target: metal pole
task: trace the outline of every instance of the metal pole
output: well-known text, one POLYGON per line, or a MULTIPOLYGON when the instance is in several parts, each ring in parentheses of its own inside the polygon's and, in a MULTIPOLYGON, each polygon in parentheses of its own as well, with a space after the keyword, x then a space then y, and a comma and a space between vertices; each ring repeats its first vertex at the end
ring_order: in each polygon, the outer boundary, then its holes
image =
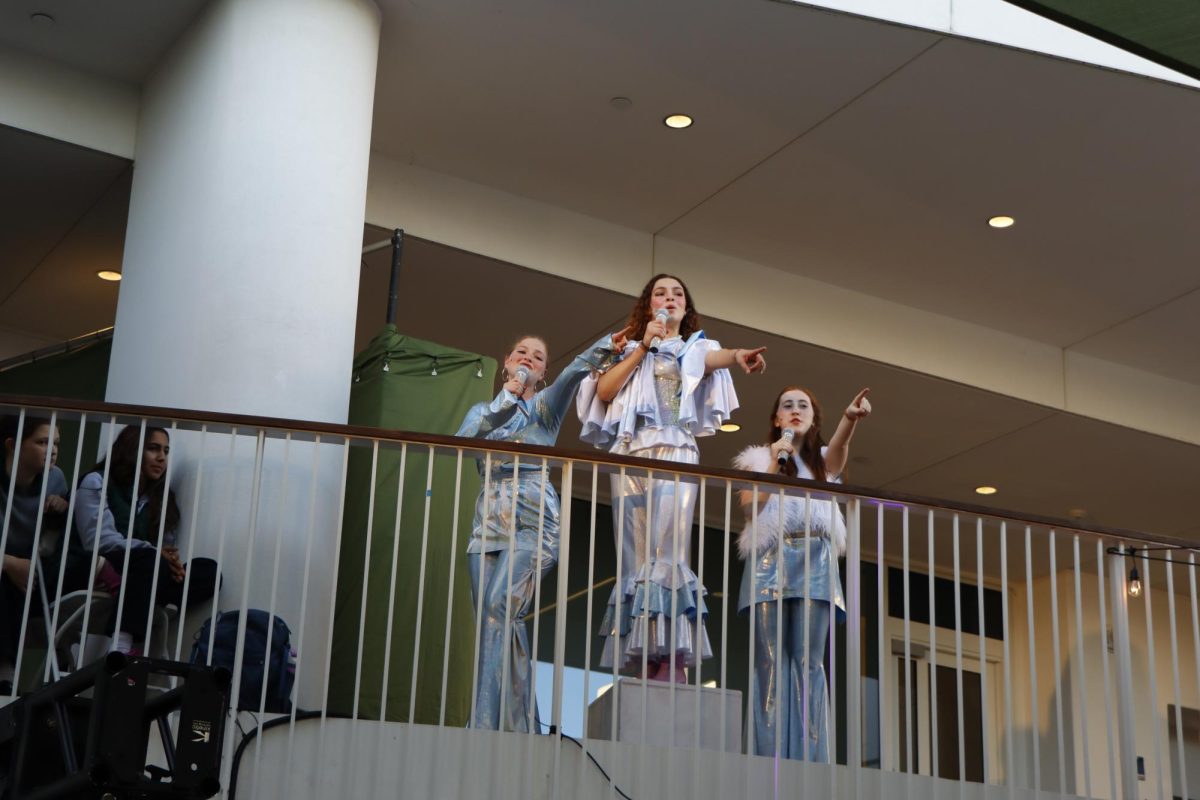
POLYGON ((392 257, 386 321, 389 324, 395 324, 398 294, 398 285, 404 234, 402 229, 396 228, 393 232, 391 241, 392 247, 392 257))

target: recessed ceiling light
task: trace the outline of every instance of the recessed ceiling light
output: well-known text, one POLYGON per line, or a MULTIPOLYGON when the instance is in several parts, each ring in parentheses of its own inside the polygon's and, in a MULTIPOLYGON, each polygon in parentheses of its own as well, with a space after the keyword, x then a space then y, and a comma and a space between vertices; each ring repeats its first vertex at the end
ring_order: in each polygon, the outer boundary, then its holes
POLYGON ((667 116, 664 120, 664 124, 668 127, 676 129, 683 129, 691 126, 694 122, 693 118, 685 114, 674 114, 667 116))
POLYGON ((723 432, 731 432, 729 433, 740 431, 741 427, 739 424, 731 422, 726 422, 719 427, 719 430, 723 432))
POLYGON ((980 486, 975 488, 975 493, 982 495, 992 495, 997 493, 997 488, 992 486, 988 486, 980 486))
POLYGON ((102 270, 97 273, 97 276, 102 280, 115 282, 122 280, 122 274, 119 272, 107 270, 102 270))
POLYGON ((615 96, 609 99, 609 103, 612 108, 623 111, 632 107, 632 102, 630 98, 622 96, 615 96))
POLYGON ((1007 228, 1012 226, 1016 223, 1014 217, 1003 215, 998 216, 994 216, 988 219, 988 224, 994 228, 1007 228))
POLYGON ((36 24, 43 25, 52 25, 55 21, 53 16, 44 12, 35 12, 30 15, 30 20, 36 24))

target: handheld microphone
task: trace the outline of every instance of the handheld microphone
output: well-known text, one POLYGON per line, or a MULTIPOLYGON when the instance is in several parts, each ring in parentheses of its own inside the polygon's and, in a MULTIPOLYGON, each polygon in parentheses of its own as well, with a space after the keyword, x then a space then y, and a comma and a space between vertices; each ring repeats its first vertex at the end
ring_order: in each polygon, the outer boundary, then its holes
MULTIPOLYGON (((655 320, 665 324, 670 315, 668 310, 664 307, 661 307, 656 311, 654 316, 655 320)), ((661 342, 661 337, 654 336, 648 349, 652 353, 657 353, 661 342)))
MULTIPOLYGON (((790 428, 782 430, 782 438, 786 443, 791 444, 795 435, 795 431, 790 428)), ((790 456, 787 453, 781 452, 778 456, 777 462, 779 466, 783 466, 788 460, 790 456)))
POLYGON ((530 372, 528 368, 523 365, 517 367, 513 377, 520 381, 523 387, 528 385, 528 381, 530 376, 530 372))

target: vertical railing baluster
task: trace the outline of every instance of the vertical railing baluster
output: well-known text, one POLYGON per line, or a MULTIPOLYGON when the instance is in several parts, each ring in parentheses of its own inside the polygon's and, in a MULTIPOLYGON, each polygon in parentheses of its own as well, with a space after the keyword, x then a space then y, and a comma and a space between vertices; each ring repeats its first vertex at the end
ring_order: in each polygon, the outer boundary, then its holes
POLYGON ((340 556, 344 531, 345 501, 351 440, 347 436, 342 438, 342 465, 337 510, 336 534, 331 572, 332 577, 327 608, 329 616, 325 641, 325 660, 322 678, 321 707, 318 725, 318 738, 317 757, 312 764, 313 770, 312 785, 317 786, 321 778, 325 755, 325 744, 326 724, 328 717, 329 691, 335 622, 334 610, 336 606, 340 556))
MULTIPOLYGON (((720 686, 723 691, 728 691, 727 672, 728 634, 729 576, 731 545, 732 480, 726 480, 722 572, 722 618, 721 622, 722 630, 721 641, 720 686)), ((726 704, 722 698, 720 710, 720 726, 719 743, 722 754, 726 753, 726 729, 727 721, 726 704)), ((725 789, 722 783, 721 790, 725 789)))
MULTIPOLYGON (((25 599, 21 614, 12 682, 14 695, 20 678, 22 661, 25 650, 24 644, 27 631, 28 621, 33 605, 33 592, 40 589, 43 601, 45 601, 45 580, 41 574, 40 546, 50 470, 53 465, 51 455, 55 447, 55 433, 57 421, 57 411, 52 411, 50 418, 49 433, 49 440, 42 468, 41 485, 34 528, 34 534, 31 546, 30 569, 25 592, 25 599)), ((14 457, 11 477, 15 478, 18 468, 21 438, 19 435, 14 442, 14 457)), ((49 633, 47 645, 47 662, 56 661, 52 632, 49 633)), ((12 493, 10 490, 9 499, 11 505, 12 493)), ((5 554, 4 550, 0 548, 0 555, 5 554)))
POLYGON ((1063 695, 1061 663, 1059 609, 1058 598, 1056 530, 1051 529, 1048 536, 1052 639, 1053 670, 1055 691, 1054 695, 1056 714, 1058 790, 1062 794, 1068 791, 1066 783, 1066 759, 1062 695, 1063 695))
MULTIPOLYGON (((116 416, 112 415, 109 419, 108 426, 108 440, 101 479, 100 498, 106 498, 111 469, 112 451, 115 438, 116 416)), ((93 534, 93 541, 91 550, 88 575, 95 575, 98 567, 100 534, 103 528, 103 512, 97 514, 96 524, 93 534)), ((79 650, 81 661, 85 656, 92 604, 88 601, 84 607, 84 611, 80 633, 79 650)), ((211 665, 211 636, 210 638, 208 665, 211 665)), ((84 435, 81 428, 80 437, 84 435)))
MULTIPOLYGON (((390 683, 390 664, 392 652, 394 617, 395 612, 398 564, 401 535, 401 523, 404 495, 404 483, 406 475, 407 443, 402 443, 397 482, 397 495, 393 531, 393 541, 387 609, 385 644, 380 694, 381 701, 380 722, 386 721, 390 683)), ((457 535, 458 514, 456 501, 453 525, 453 536, 457 535)), ((451 556, 451 567, 452 573, 456 552, 452 547, 451 556)), ((445 686, 440 713, 444 715, 445 705, 445 686)), ((447 616, 451 613, 452 603, 448 603, 447 616)), ((458 466, 461 470, 461 450, 460 448, 458 466)), ((456 485, 461 473, 456 474, 456 485)))
MULTIPOLYGON (((274 621, 277 610, 277 597, 284 530, 283 520, 287 507, 287 490, 290 465, 290 448, 292 435, 290 431, 285 434, 283 458, 281 469, 282 474, 277 515, 277 525, 273 558, 272 576, 268 607, 268 629, 265 653, 271 654, 274 631, 274 621)), ((262 783, 261 758, 264 730, 263 726, 268 686, 270 683, 265 674, 260 691, 258 715, 255 721, 256 730, 254 750, 254 781, 251 800, 257 800, 259 787, 262 783)), ((264 672, 269 673, 271 667, 268 663, 264 672)), ((179 622, 182 626, 182 615, 179 622)))
POLYGON ((939 744, 938 681, 937 669, 938 665, 936 592, 935 519, 933 509, 927 509, 927 568, 928 580, 927 584, 929 619, 929 661, 928 665, 930 694, 930 775, 935 778, 941 777, 939 744))
MULTIPOLYGON (((830 607, 828 646, 829 676, 828 680, 829 694, 829 701, 826 706, 826 714, 828 719, 827 734, 829 745, 827 749, 828 761, 829 765, 837 765, 837 721, 835 712, 838 682, 837 677, 836 644, 836 615, 830 607)), ((838 568, 836 556, 830 558, 827 567, 827 574, 830 586, 838 577, 837 572, 838 568)), ((841 512, 837 496, 831 494, 829 498, 831 520, 841 512)), ((830 789, 832 796, 837 796, 837 770, 830 770, 830 789)))
MULTIPOLYGON (((136 516, 136 498, 132 504, 128 520, 122 521, 114 518, 114 524, 119 532, 122 522, 126 526, 124 548, 120 573, 121 579, 114 616, 113 634, 114 642, 123 630, 124 613, 127 590, 136 516)), ((146 434, 147 420, 143 416, 139 424, 139 437, 136 452, 133 478, 131 483, 132 493, 136 495, 140 482, 146 434)), ((147 649, 144 642, 133 642, 132 646, 147 649)), ((100 507, 99 519, 103 519, 103 503, 100 507)))
MULTIPOLYGON (((861 660, 861 545, 860 534, 861 500, 855 496, 847 502, 847 585, 846 676, 847 765, 851 772, 855 798, 861 797, 861 684, 862 667, 861 660)), ((835 609, 830 607, 831 623, 836 619, 835 609)))
MULTIPOLYGON (((201 503, 201 494, 203 486, 204 470, 207 453, 207 443, 208 425, 201 425, 199 446, 200 456, 196 471, 195 484, 192 492, 193 500, 187 537, 187 551, 184 563, 191 563, 194 553, 196 536, 195 536, 198 513, 201 503)), ((185 625, 183 624, 188 612, 188 600, 191 578, 191 571, 186 569, 182 590, 182 600, 178 616, 179 622, 173 660, 180 661, 183 656, 182 650, 185 625)), ((80 440, 82 443, 84 429, 81 423, 80 440)), ((214 590, 214 595, 219 593, 214 590)))
MULTIPOLYGON (((784 576, 783 545, 785 538, 784 491, 781 486, 777 491, 777 525, 778 534, 775 545, 776 568, 775 566, 776 581, 774 605, 776 614, 775 637, 775 663, 776 687, 783 685, 784 675, 782 662, 783 640, 783 598, 785 586, 784 576)), ((778 763, 782 750, 782 717, 784 704, 780 699, 783 693, 779 693, 775 706, 775 730, 773 754, 778 763)), ((778 770, 775 770, 775 790, 778 795, 778 770)), ((809 602, 807 587, 805 593, 805 603, 809 602)), ((752 600, 751 612, 758 604, 752 600)), ((766 691, 768 687, 760 685, 760 691, 766 691)), ((757 548, 753 555, 756 561, 758 557, 757 548)), ((756 531, 756 544, 758 539, 756 531)))
POLYGON ((1178 772, 1180 777, 1180 796, 1188 799, 1187 766, 1184 756, 1184 744, 1185 738, 1182 722, 1182 710, 1183 706, 1179 665, 1179 655, 1176 616, 1174 581, 1173 577, 1174 565, 1172 554, 1170 550, 1164 552, 1166 563, 1167 587, 1170 633, 1172 675, 1174 697, 1174 727, 1176 738, 1178 772))
MULTIPOLYGON (((562 504, 560 530, 565 532, 560 541, 560 566, 557 573, 555 633, 554 646, 554 671, 552 693, 552 718, 551 723, 556 731, 562 731, 562 716, 568 597, 568 584, 570 557, 570 534, 572 518, 573 476, 574 462, 564 461, 562 467, 562 486, 561 497, 568 499, 562 504)), ((561 796, 561 764, 563 737, 559 735, 555 742, 552 799, 561 796)))
MULTIPOLYGON (((317 490, 320 467, 321 439, 319 434, 314 437, 312 448, 312 460, 308 496, 308 520, 306 528, 304 562, 299 614, 295 645, 295 672, 294 685, 299 694, 302 687, 303 668, 306 664, 305 656, 307 640, 306 631, 309 587, 311 575, 312 551, 315 529, 317 490)), ((283 787, 280 797, 291 797, 294 775, 292 769, 295 741, 296 718, 300 702, 298 697, 290 709, 288 725, 288 740, 283 763, 284 770, 279 785, 283 787)), ((338 563, 335 557, 333 564, 338 563)))
MULTIPOLYGON (((218 541, 216 575, 222 575, 225 563, 224 554, 233 507, 232 496, 233 495, 237 433, 238 428, 232 427, 229 434, 229 445, 226 466, 224 494, 225 499, 218 541)), ((219 592, 214 592, 211 601, 211 612, 207 647, 206 665, 211 666, 212 662, 219 610, 219 592)), ((334 607, 331 601, 330 608, 334 607)))
MULTIPOLYGON (((154 546, 156 551, 155 564, 162 564, 165 534, 166 516, 168 505, 164 498, 169 497, 174 471, 174 459, 168 459, 165 473, 163 477, 164 484, 163 495, 164 500, 157 525, 157 538, 154 546)), ((160 570, 156 568, 152 573, 151 580, 150 600, 147 616, 144 641, 146 654, 160 657, 166 653, 152 653, 153 627, 156 611, 158 607, 157 597, 160 570)), ((173 441, 177 432, 177 424, 173 422, 168 439, 173 441)), ((166 638, 167 632, 163 630, 163 651, 167 650, 166 638)))
POLYGON ((1121 768, 1121 795, 1122 799, 1142 797, 1138 787, 1137 756, 1137 746, 1135 737, 1134 688, 1131 651, 1132 647, 1127 588, 1125 573, 1126 548, 1122 544, 1109 559, 1110 597, 1113 618, 1114 646, 1116 653, 1116 675, 1118 706, 1118 740, 1121 768))
MULTIPOLYGON (((754 712, 758 705, 754 689, 756 685, 756 630, 755 618, 757 601, 756 580, 758 553, 758 544, 761 540, 758 524, 759 506, 759 486, 756 481, 751 487, 750 523, 752 532, 752 548, 747 558, 754 558, 755 564, 744 573, 750 578, 749 595, 750 604, 748 618, 749 644, 747 654, 747 671, 750 700, 746 730, 747 731, 746 758, 744 764, 744 782, 743 797, 752 797, 751 785, 753 756, 757 754, 754 712)), ((806 537, 805 545, 806 559, 805 564, 807 570, 807 546, 808 542, 806 537)), ((806 716, 804 730, 808 730, 806 716)), ((759 691, 764 691, 766 687, 759 687, 759 691)))
MULTIPOLYGON (((1027 626, 1027 639, 1029 650, 1030 689, 1031 731, 1040 732, 1040 725, 1038 711, 1039 699, 1036 662, 1036 644, 1034 618, 1033 576, 1032 561, 1032 535, 1031 526, 1025 525, 1025 563, 1027 626)), ((1041 792, 1040 751, 1037 733, 1031 739, 1033 762, 1033 789, 1035 794, 1041 792)))
POLYGON ((988 769, 992 762, 990 747, 990 723, 988 681, 987 635, 985 607, 986 598, 983 565, 984 538, 983 533, 983 518, 976 518, 976 579, 978 622, 979 662, 980 666, 982 743, 983 758, 982 763, 983 783, 988 785, 988 769))
POLYGON ((490 525, 490 511, 492 468, 492 451, 486 451, 484 457, 483 509, 481 519, 481 546, 478 554, 479 564, 475 602, 475 631, 473 653, 471 715, 467 727, 472 728, 476 727, 478 696, 479 669, 483 612, 483 600, 487 584, 486 570, 487 562, 486 557, 488 541, 488 532, 490 525))
POLYGON ((1100 659, 1103 679, 1102 690, 1105 707, 1105 724, 1107 764, 1109 780, 1109 797, 1116 798, 1120 790, 1116 775, 1116 759, 1114 751, 1113 731, 1117 725, 1112 706, 1108 637, 1109 631, 1105 598, 1105 573, 1104 540, 1096 539, 1097 577, 1097 589, 1100 626, 1100 659))
MULTIPOLYGON (((589 512, 589 538, 585 620, 586 630, 584 636, 584 667, 583 674, 584 686, 582 694, 582 728, 580 740, 582 753, 580 759, 581 764, 586 763, 588 756, 589 709, 592 635, 591 630, 593 615, 594 585, 594 573, 596 545, 597 507, 599 464, 593 461, 592 466, 589 512)), ((575 796, 580 796, 582 792, 583 769, 576 770, 576 789, 575 796)), ((615 729, 608 738, 615 740, 616 734, 615 729)), ((570 502, 569 498, 564 502, 570 502)))
POLYGON ((1160 727, 1158 711, 1157 674, 1155 651, 1156 642, 1152 606, 1152 583, 1150 571, 1150 563, 1144 549, 1141 553, 1143 590, 1141 595, 1144 602, 1146 633, 1146 649, 1148 661, 1148 680, 1150 695, 1149 707, 1152 711, 1152 725, 1154 749, 1155 775, 1158 800, 1164 800, 1164 795, 1160 727))
POLYGON ((966 779, 965 736, 963 668, 962 621, 962 601, 960 559, 960 518, 956 512, 952 518, 953 582, 954 593, 955 641, 955 666, 958 766, 957 771, 959 797, 963 797, 963 789, 966 779))
POLYGON ((877 653, 877 692, 879 765, 881 776, 890 766, 889 716, 887 710, 889 706, 885 690, 886 682, 885 678, 886 670, 890 660, 886 649, 886 622, 888 618, 885 603, 885 576, 886 570, 885 547, 885 504, 881 500, 877 504, 876 559, 876 577, 877 607, 876 611, 877 653))
POLYGON ((902 515, 902 543, 904 614, 903 624, 904 642, 904 663, 901 677, 905 702, 904 736, 906 769, 909 776, 906 781, 906 795, 911 788, 912 776, 914 772, 914 753, 915 745, 913 734, 913 706, 915 702, 911 677, 913 673, 911 642, 911 607, 909 507, 904 505, 902 515))
MULTIPOLYGON (((451 645, 455 579, 456 575, 459 522, 462 484, 463 448, 456 448, 455 483, 452 516, 450 559, 448 571, 446 620, 444 631, 444 644, 443 664, 438 723, 439 727, 445 727, 448 684, 448 675, 451 645)), ((389 610, 387 626, 387 643, 384 660, 384 686, 382 694, 385 711, 387 694, 387 678, 393 625, 392 608, 395 602, 389 602, 389 610)), ((392 578, 389 594, 390 599, 395 597, 399 536, 400 507, 398 502, 396 514, 397 531, 394 535, 392 578)), ((401 466, 401 476, 403 477, 404 450, 402 450, 401 466)), ((381 712, 381 720, 385 718, 385 714, 381 712)))
MULTIPOLYGON (((372 440, 368 503, 362 571, 362 586, 360 596, 360 605, 356 646, 356 654, 352 701, 351 721, 357 722, 358 718, 367 612, 370 582, 371 550, 373 539, 373 529, 379 453, 379 440, 372 440)), ((358 726, 354 725, 352 729, 357 730, 358 726)))
MULTIPOLYGON (((20 408, 15 439, 13 468, 10 475, 4 514, 2 530, 0 534, 0 555, 6 554, 13 506, 15 494, 17 469, 19 465, 19 445, 22 440, 26 415, 25 408, 20 408)), ((10 689, 9 697, 16 698, 19 680, 19 673, 15 669, 10 689)), ((80 651, 83 652, 84 643, 86 639, 87 619, 85 615, 85 626, 81 635, 80 651)), ((18 665, 23 647, 23 636, 22 641, 18 643, 18 665)))
MULTIPOLYGON (((71 538, 74 534, 74 513, 76 508, 77 492, 72 489, 79 485, 83 443, 85 436, 88 415, 84 412, 80 417, 74 463, 73 475, 68 485, 69 493, 68 507, 60 549, 61 553, 57 575, 55 596, 49 628, 48 655, 42 682, 49 682, 53 666, 57 670, 57 654, 55 646, 58 635, 58 626, 65 573, 70 547, 71 538)), ((186 609, 186 591, 184 592, 184 604, 186 609)), ((180 618, 182 621, 184 612, 181 608, 180 618)), ((180 660, 177 654, 174 660, 180 660)), ((179 625, 181 633, 183 627, 179 625)))
POLYGON ((1079 681, 1079 701, 1082 742, 1082 757, 1085 792, 1085 796, 1090 798, 1094 796, 1092 791, 1090 761, 1090 751, 1088 734, 1089 728, 1087 710, 1089 699, 1087 686, 1086 661, 1084 646, 1080 549, 1079 536, 1077 532, 1073 535, 1074 577, 1076 633, 1076 644, 1077 654, 1074 660, 1078 663, 1079 681))
POLYGON ((1193 645, 1193 655, 1198 692, 1200 692, 1200 611, 1197 588, 1195 550, 1189 552, 1188 557, 1189 594, 1191 609, 1192 633, 1193 645))
POLYGON ((1012 664, 1010 643, 1012 632, 1009 604, 1008 552, 1007 539, 1007 523, 1002 521, 1000 525, 1001 579, 1001 595, 1002 611, 1004 692, 1005 714, 1005 782, 1009 800, 1015 800, 1016 792, 1013 734, 1013 695, 1012 664))
POLYGON ((423 615, 423 606, 428 549, 429 527, 432 499, 432 482, 436 455, 434 448, 431 444, 428 448, 428 457, 420 557, 419 564, 417 602, 415 612, 415 621, 412 668, 410 687, 408 724, 411 728, 415 721, 416 690, 418 681, 423 615))
MULTIPOLYGON (((260 501, 265 443, 264 430, 258 429, 255 439, 255 455, 251 486, 250 508, 246 541, 243 582, 239 607, 238 635, 235 646, 230 691, 230 701, 236 721, 245 653, 245 642, 249 605, 250 586, 253 573, 253 552, 257 541, 259 506, 260 501)), ((234 748, 234 737, 235 725, 226 725, 221 784, 223 792, 228 792, 234 748)), ((256 783, 260 776, 256 773, 254 779, 256 783)), ((134 486, 139 485, 135 479, 134 486)))
POLYGON ((705 551, 707 526, 706 521, 706 478, 700 477, 698 486, 699 500, 699 527, 697 583, 695 599, 696 620, 692 638, 697 648, 693 697, 694 701, 693 718, 695 722, 694 728, 692 789, 689 794, 697 798, 700 791, 701 701, 702 685, 701 672, 703 660, 702 655, 702 638, 707 636, 705 619, 700 608, 706 608, 704 597, 705 589, 705 551))

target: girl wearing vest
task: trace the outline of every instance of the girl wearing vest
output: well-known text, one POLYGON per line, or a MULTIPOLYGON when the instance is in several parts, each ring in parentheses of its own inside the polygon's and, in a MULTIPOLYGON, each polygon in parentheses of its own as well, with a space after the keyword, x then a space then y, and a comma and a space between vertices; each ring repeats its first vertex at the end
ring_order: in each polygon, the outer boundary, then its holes
POLYGON ((119 620, 115 612, 109 624, 115 650, 136 655, 143 654, 151 605, 184 607, 184 578, 190 574, 186 606, 191 608, 213 597, 219 577, 215 560, 195 557, 189 565, 182 562, 177 544, 180 513, 173 493, 167 491, 165 478, 170 450, 169 436, 163 428, 147 427, 143 444, 139 426, 127 426, 117 436, 112 445, 111 464, 100 461, 89 470, 79 484, 74 524, 76 535, 76 558, 92 559, 94 550, 99 555, 97 585, 118 597, 122 579, 126 590, 119 620), (107 467, 107 488, 102 494, 107 467))
MULTIPOLYGON (((754 631, 754 667, 750 700, 754 749, 757 755, 775 756, 777 738, 781 757, 819 762, 828 760, 828 690, 824 664, 831 609, 846 610, 836 561, 845 549, 845 524, 835 500, 813 497, 810 504, 804 496, 784 495, 782 512, 778 492, 769 488, 758 490, 756 517, 753 491, 741 490, 738 497, 746 516, 746 527, 739 536, 738 549, 745 562, 738 610, 750 609, 754 631)), ((742 470, 840 483, 848 460, 849 443, 858 422, 872 411, 864 388, 847 407, 828 446, 821 435, 822 413, 813 393, 793 385, 781 391, 771 413, 768 443, 747 448, 736 457, 733 465, 742 470)))

